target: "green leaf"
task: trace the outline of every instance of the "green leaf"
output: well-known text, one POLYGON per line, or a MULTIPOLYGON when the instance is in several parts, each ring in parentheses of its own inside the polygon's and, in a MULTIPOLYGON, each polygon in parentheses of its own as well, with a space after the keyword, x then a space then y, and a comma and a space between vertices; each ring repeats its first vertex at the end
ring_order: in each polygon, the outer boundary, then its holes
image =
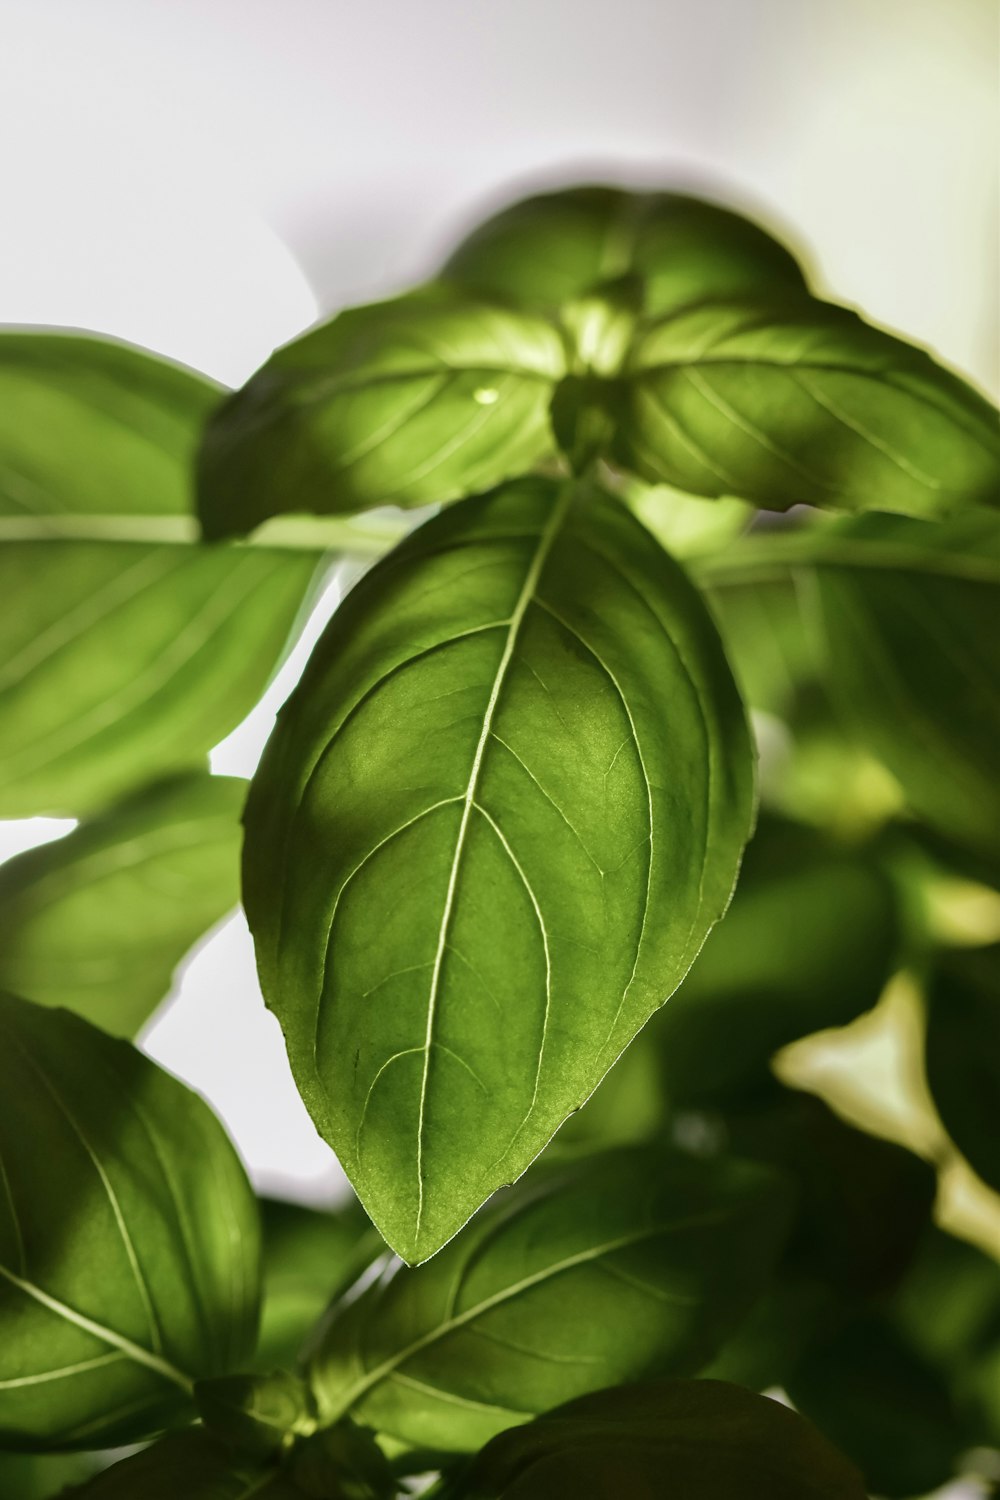
POLYGON ((730 1111, 725 1118, 726 1136, 732 1151, 782 1171, 798 1185, 798 1216, 785 1263, 785 1270, 819 1277, 847 1298, 882 1296, 892 1291, 910 1264, 930 1223, 936 1194, 936 1171, 906 1149, 848 1126, 817 1097, 772 1085, 772 1091, 744 1109, 730 1111))
POLYGON ((0 1453, 0 1493, 12 1500, 51 1500, 73 1492, 64 1487, 83 1483, 94 1471, 94 1460, 86 1455, 36 1455, 0 1453))
POLYGON ((639 305, 648 314, 657 316, 703 299, 771 289, 799 293, 805 288, 802 273, 790 253, 749 220, 708 201, 681 194, 656 192, 635 193, 596 184, 539 195, 513 204, 480 225, 452 254, 440 275, 475 294, 503 298, 532 308, 556 308, 621 277, 632 277, 639 288, 639 305))
POLYGON ((670 1003, 650 1025, 649 1034, 660 1055, 664 1090, 675 1108, 721 1104, 768 1077, 768 1062, 780 1048, 815 1031, 846 1025, 876 1004, 892 971, 899 941, 893 885, 875 860, 861 852, 845 849, 811 830, 772 818, 762 820, 749 846, 734 901, 670 1003))
POLYGON ((266 999, 281 1021, 298 1086, 322 1134, 334 1146, 360 1198, 386 1240, 409 1262, 423 1261, 450 1238, 494 1189, 517 1178, 679 982, 729 898, 751 817, 752 761, 742 709, 707 612, 686 579, 624 508, 591 489, 538 479, 511 486, 434 518, 366 576, 335 615, 271 741, 247 803, 244 894, 266 999))
POLYGON ((0 986, 42 1004, 65 1006, 115 1035, 134 1035, 170 989, 173 971, 193 943, 239 902, 239 819, 247 783, 196 772, 145 789, 61 839, 18 855, 0 867, 0 924, 5 934, 0 956, 0 986))
MULTIPOLYGON (((224 394, 222 387, 200 375, 127 344, 76 333, 5 329, 0 336, 0 536, 6 541, 23 534, 12 522, 22 520, 25 534, 59 535, 59 517, 71 524, 86 519, 97 537, 104 522, 112 534, 121 535, 111 521, 134 522, 133 540, 141 540, 164 517, 185 518, 190 507, 189 471, 199 431, 224 394)), ((187 531, 174 531, 184 540, 187 531)))
POLYGON ((947 1132, 978 1175, 996 1191, 1000 1191, 1000 944, 984 949, 952 952, 940 960, 930 986, 926 1047, 926 1069, 932 1095, 947 1132))
POLYGON ((937 518, 958 506, 1000 503, 1000 424, 992 407, 977 393, 920 351, 869 325, 848 310, 803 297, 744 298, 700 304, 646 328, 634 344, 619 385, 609 386, 609 399, 619 404, 615 459, 651 482, 664 482, 697 495, 737 497, 779 511, 803 502, 843 510, 877 509, 937 518))
POLYGON ((556 455, 547 412, 555 382, 564 374, 565 354, 559 334, 548 322, 435 289, 344 312, 280 350, 210 421, 201 455, 199 507, 205 535, 212 538, 248 532, 270 516, 283 512, 349 513, 387 504, 410 507, 451 500, 488 488, 556 455))
POLYGON ((465 1234, 426 1267, 386 1274, 330 1321, 311 1366, 313 1384, 322 1420, 349 1410, 356 1419, 419 1447, 470 1452, 504 1428, 587 1391, 652 1374, 693 1374, 711 1358, 764 1286, 788 1224, 783 1180, 746 1162, 701 1162, 660 1151, 621 1151, 540 1172, 484 1210, 465 1234))
POLYGON ((194 1397, 201 1420, 212 1435, 230 1446, 260 1459, 273 1458, 289 1448, 297 1435, 313 1433, 317 1424, 308 1388, 299 1378, 282 1369, 266 1374, 238 1374, 212 1377, 195 1382, 194 1397))
POLYGON ((1000 710, 1000 517, 980 510, 937 525, 888 516, 871 516, 769 538, 746 538, 726 556, 704 561, 700 576, 718 589, 755 582, 762 593, 785 589, 792 574, 806 608, 806 624, 817 636, 823 671, 841 718, 898 779, 914 812, 947 834, 995 857, 1000 844, 1000 783, 995 773, 1000 710))
POLYGON ((94 1478, 78 1492, 80 1500, 173 1500, 240 1500, 299 1500, 307 1493, 296 1486, 287 1475, 258 1461, 234 1454, 199 1429, 170 1436, 119 1462, 94 1478))
POLYGON ((856 1318, 825 1340, 818 1341, 800 1363, 787 1385, 793 1404, 821 1429, 862 1471, 872 1493, 886 1498, 924 1496, 954 1476, 957 1458, 969 1444, 969 1437, 940 1373, 925 1363, 898 1335, 887 1320, 871 1313, 856 1318))
POLYGON ((577 1500, 602 1500, 611 1496, 648 1500, 843 1500, 866 1500, 859 1473, 805 1419, 775 1401, 717 1381, 663 1381, 596 1392, 491 1440, 448 1494, 448 1500, 549 1500, 572 1496, 577 1500))
POLYGON ((279 1366, 291 1369, 297 1365, 304 1343, 328 1305, 351 1286, 386 1247, 355 1199, 334 1212, 324 1212, 273 1199, 261 1202, 263 1228, 264 1296, 256 1362, 264 1368, 279 1366))
POLYGON ((130 347, 83 337, 34 333, 0 334, 0 592, 5 600, 0 636, 0 817, 86 813, 166 772, 192 766, 233 729, 256 703, 282 653, 318 564, 315 551, 207 548, 192 544, 190 472, 201 424, 219 397, 216 386, 130 347))
POLYGON ((219 1123, 204 1103, 124 1041, 114 1040, 69 1012, 48 1010, 9 996, 0 999, 0 1442, 27 1449, 110 1446, 136 1440, 187 1414, 193 1377, 225 1372, 250 1354, 256 1333, 259 1291, 257 1209, 242 1168, 219 1123))

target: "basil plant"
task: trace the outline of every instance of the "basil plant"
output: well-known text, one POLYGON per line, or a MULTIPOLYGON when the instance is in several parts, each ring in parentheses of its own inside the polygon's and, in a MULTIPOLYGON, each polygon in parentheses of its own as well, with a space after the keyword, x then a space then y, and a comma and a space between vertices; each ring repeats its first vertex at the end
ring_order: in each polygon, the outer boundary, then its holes
POLYGON ((283 347, 236 393, 133 347, 86 335, 11 329, 0 340, 0 816, 77 818, 70 835, 7 861, 0 878, 0 1494, 19 1500, 71 1493, 92 1500, 382 1500, 423 1491, 448 1500, 644 1497, 679 1500, 838 1500, 925 1495, 958 1474, 1000 1475, 1000 1269, 988 1243, 936 1218, 937 1173, 959 1162, 986 1209, 1000 1182, 1000 422, 987 401, 922 350, 815 295, 790 252, 746 218, 690 196, 589 186, 519 202, 475 229, 424 287, 341 314, 283 347), (357 1195, 335 1212, 259 1199, 210 1107, 133 1045, 190 946, 241 900, 301 1098, 357 1195), (889 985, 910 995, 941 1149, 870 1134, 788 1079, 785 1048, 870 1013, 889 985), (208 774, 206 754, 256 705, 336 562, 357 574, 284 707, 252 783, 208 774))

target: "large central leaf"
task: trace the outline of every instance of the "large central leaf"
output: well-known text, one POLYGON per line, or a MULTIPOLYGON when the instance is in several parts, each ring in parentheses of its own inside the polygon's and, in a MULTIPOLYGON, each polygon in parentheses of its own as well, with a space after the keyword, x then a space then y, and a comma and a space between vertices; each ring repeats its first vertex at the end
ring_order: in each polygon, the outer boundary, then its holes
POLYGON ((282 1023, 299 1089, 385 1238, 410 1262, 432 1255, 497 1187, 518 1177, 569 1113, 583 1102, 641 1025, 677 986, 728 901, 751 818, 752 760, 742 708, 707 612, 686 578, 626 510, 597 492, 535 479, 449 511, 421 529, 366 578, 336 615, 278 726, 248 803, 244 890, 266 997, 282 1023))

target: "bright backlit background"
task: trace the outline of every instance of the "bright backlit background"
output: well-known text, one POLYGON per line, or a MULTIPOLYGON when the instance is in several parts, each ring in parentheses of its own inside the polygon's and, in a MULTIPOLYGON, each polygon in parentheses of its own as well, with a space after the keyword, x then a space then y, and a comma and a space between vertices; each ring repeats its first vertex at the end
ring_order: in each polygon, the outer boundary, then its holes
MULTIPOLYGON (((701 187, 749 208, 792 238, 823 288, 925 344, 995 394, 1000 381, 998 326, 998 10, 993 0, 507 0, 491 5, 458 0, 0 0, 0 321, 83 326, 144 344, 234 384, 323 311, 392 291, 423 274, 470 218, 531 180, 609 179, 701 187)), ((259 1184, 322 1200, 339 1180, 292 1087, 277 1028, 261 1006, 245 924, 234 918, 203 944, 145 1042, 152 1054, 203 1091, 226 1120, 259 1184)), ((217 770, 251 775, 277 706, 307 654, 300 649, 263 706, 213 757, 217 770)), ((4 854, 69 826, 37 820, 0 827, 4 854)))

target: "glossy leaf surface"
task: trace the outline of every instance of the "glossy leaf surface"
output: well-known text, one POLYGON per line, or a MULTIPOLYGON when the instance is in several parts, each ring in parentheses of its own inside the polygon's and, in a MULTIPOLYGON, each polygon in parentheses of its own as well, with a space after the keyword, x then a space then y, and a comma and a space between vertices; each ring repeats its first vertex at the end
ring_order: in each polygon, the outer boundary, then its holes
POLYGON ((409 507, 452 500, 485 489, 531 468, 555 451, 547 413, 553 387, 564 371, 565 353, 558 332, 545 321, 437 290, 349 310, 281 349, 211 420, 200 459, 199 508, 206 537, 244 534, 277 512, 349 513, 387 504, 409 507))
POLYGON ((282 1023, 296 1080, 320 1131, 331 1142, 378 1229, 406 1260, 417 1263, 440 1249, 493 1190, 518 1176, 679 982, 729 898, 751 815, 752 762, 742 710, 707 612, 683 575, 625 509, 598 493, 538 479, 455 508, 428 523, 363 579, 337 612, 273 736, 248 801, 244 890, 265 996, 282 1023))
POLYGON ((591 1389, 656 1373, 693 1374, 713 1355, 764 1285, 788 1225, 784 1181, 764 1169, 737 1162, 704 1163, 658 1151, 610 1153, 537 1174, 486 1208, 469 1229, 428 1266, 382 1278, 330 1322, 311 1368, 321 1415, 350 1410, 356 1419, 419 1446, 471 1452, 497 1432, 591 1389))
POLYGON ((86 813, 166 772, 196 765, 253 708, 281 655, 316 568, 316 553, 289 550, 204 548, 192 543, 190 470, 201 424, 219 397, 217 387, 133 348, 92 339, 40 333, 0 334, 0 591, 6 603, 0 619, 0 817, 86 813))
POLYGON ((605 1500, 612 1495, 644 1500, 845 1500, 865 1500, 860 1475, 808 1422, 778 1402, 717 1381, 665 1381, 596 1392, 493 1439, 447 1495, 448 1500, 605 1500))
POLYGON ((238 1456, 203 1432, 194 1430, 168 1437, 119 1462, 90 1481, 79 1492, 79 1500, 164 1500, 237 1500, 301 1500, 305 1492, 297 1487, 287 1475, 245 1456, 238 1456))
POLYGON ((263 1235, 264 1294, 256 1363, 260 1368, 295 1368, 304 1344, 330 1302, 346 1290, 386 1247, 355 1199, 330 1213, 279 1200, 261 1201, 263 1235))
POLYGON ((195 772, 151 787, 57 840, 14 857, 0 868, 0 924, 5 938, 0 953, 0 986, 40 1004, 65 1006, 115 1035, 134 1035, 171 988, 173 970, 194 942, 239 902, 240 815, 247 783, 195 772))
POLYGON ((1000 1192, 1000 944, 987 948, 947 954, 940 963, 930 986, 926 1050, 926 1067, 932 1095, 947 1131, 975 1171, 994 1190, 1000 1192))
POLYGON ((704 303, 648 327, 639 337, 624 368, 620 392, 608 398, 620 402, 615 458, 653 483, 661 481, 696 494, 731 496, 779 511, 803 502, 843 510, 877 509, 927 517, 941 516, 957 507, 1000 502, 1000 422, 987 401, 924 353, 869 325, 845 309, 804 298, 746 299, 704 303))
POLYGON ((253 1351, 259 1298, 257 1209, 242 1168, 219 1123, 202 1101, 126 1043, 108 1037, 78 1017, 3 996, 0 1009, 0 1442, 25 1448, 102 1447, 137 1440, 186 1412, 192 1376, 224 1372, 253 1351))
POLYGON ((716 204, 690 196, 673 193, 635 193, 596 184, 535 196, 509 206, 477 227, 450 256, 441 275, 475 293, 507 299, 529 307, 558 307, 623 276, 635 279, 640 310, 655 316, 703 299, 774 288, 802 292, 803 275, 789 252, 752 222, 716 204))

